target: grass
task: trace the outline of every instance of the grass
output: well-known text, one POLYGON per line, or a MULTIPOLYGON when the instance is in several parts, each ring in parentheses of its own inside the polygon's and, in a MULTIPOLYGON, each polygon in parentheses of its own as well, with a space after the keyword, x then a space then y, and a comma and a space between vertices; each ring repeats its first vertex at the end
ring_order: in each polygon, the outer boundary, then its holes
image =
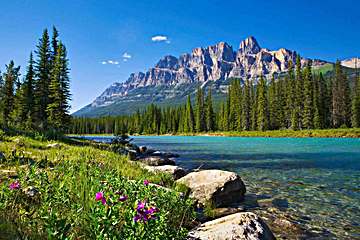
POLYGON ((0 239, 184 239, 187 233, 187 227, 193 218, 192 202, 175 191, 170 191, 155 185, 144 185, 142 181, 146 179, 153 183, 173 188, 177 187, 168 174, 152 174, 141 168, 138 164, 128 161, 127 157, 107 150, 101 150, 98 145, 94 145, 87 141, 82 142, 69 140, 65 142, 45 141, 40 141, 29 137, 17 136, 10 137, 2 135, 0 139, 0 150, 6 158, 0 160, 0 239), (153 214, 154 219, 135 222, 133 218, 140 213, 137 209, 139 202, 146 202, 145 209, 158 208, 153 214), (95 199, 96 192, 102 192, 106 200, 105 205, 95 199), (16 181, 20 182, 21 188, 11 190, 8 186, 16 181), (120 196, 128 196, 124 202, 119 200, 120 196), (47 147, 53 143, 58 143, 56 147, 47 147))

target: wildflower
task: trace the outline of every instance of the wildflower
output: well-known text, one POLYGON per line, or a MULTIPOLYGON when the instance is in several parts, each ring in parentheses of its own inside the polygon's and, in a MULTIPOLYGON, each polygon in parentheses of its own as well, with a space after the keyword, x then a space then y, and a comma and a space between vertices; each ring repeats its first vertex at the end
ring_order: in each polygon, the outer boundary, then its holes
POLYGON ((16 182, 12 182, 9 186, 10 190, 13 190, 20 189, 21 186, 19 181, 14 181, 16 182))
POLYGON ((140 212, 142 211, 143 208, 144 210, 145 206, 145 202, 139 202, 137 206, 137 211, 140 212))
POLYGON ((106 198, 104 196, 103 192, 97 192, 95 197, 96 201, 101 201, 104 206, 106 203, 106 198))
POLYGON ((136 209, 137 213, 134 218, 134 222, 137 222, 141 220, 144 223, 152 219, 156 219, 155 213, 159 212, 159 209, 155 207, 150 207, 146 206, 146 202, 144 201, 142 202, 138 202, 137 208, 136 209))
POLYGON ((146 186, 148 186, 150 182, 149 180, 144 180, 143 184, 146 186))
POLYGON ((126 195, 122 195, 124 196, 120 196, 118 200, 118 201, 123 202, 127 200, 128 198, 128 196, 126 195))

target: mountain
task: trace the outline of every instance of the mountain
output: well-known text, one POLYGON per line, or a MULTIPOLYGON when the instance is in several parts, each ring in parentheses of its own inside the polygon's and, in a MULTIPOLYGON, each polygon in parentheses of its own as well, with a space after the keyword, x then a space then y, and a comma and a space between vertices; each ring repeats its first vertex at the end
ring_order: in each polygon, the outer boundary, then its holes
MULTIPOLYGON (((206 88, 211 85, 216 97, 221 98, 225 94, 230 78, 255 79, 262 75, 268 78, 274 74, 280 74, 288 69, 290 60, 295 63, 296 56, 296 52, 284 48, 274 51, 261 47, 255 38, 251 36, 241 42, 239 48, 235 51, 230 45, 225 42, 203 48, 194 48, 191 53, 186 53, 178 57, 168 55, 159 60, 154 67, 145 72, 132 73, 128 79, 122 83, 114 83, 90 104, 83 108, 73 114, 75 116, 83 116, 118 115, 131 113, 149 103, 156 103, 160 105, 165 105, 183 103, 186 96, 195 92, 198 85, 206 88)), ((328 63, 321 60, 313 60, 313 66, 318 67, 328 63)), ((309 59, 301 58, 302 64, 305 64, 309 59)))
POLYGON ((360 58, 349 58, 351 59, 346 59, 342 61, 341 60, 341 65, 349 68, 360 68, 360 58))

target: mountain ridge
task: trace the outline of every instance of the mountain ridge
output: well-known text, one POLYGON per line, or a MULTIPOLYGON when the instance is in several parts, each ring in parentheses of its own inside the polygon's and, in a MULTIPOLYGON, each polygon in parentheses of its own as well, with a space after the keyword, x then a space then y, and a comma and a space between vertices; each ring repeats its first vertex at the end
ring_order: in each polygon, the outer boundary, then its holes
MULTIPOLYGON (((240 42, 238 50, 234 50, 232 46, 225 42, 220 42, 216 44, 205 47, 199 47, 195 48, 189 53, 182 54, 178 57, 171 55, 167 55, 163 57, 151 68, 144 72, 138 72, 130 74, 129 78, 124 82, 115 82, 90 104, 76 112, 72 115, 79 116, 90 116, 100 108, 105 108, 112 105, 112 108, 118 106, 117 114, 125 114, 129 112, 125 107, 130 108, 138 104, 133 103, 140 101, 150 103, 161 103, 177 97, 183 97, 184 92, 191 93, 189 86, 195 87, 210 82, 218 87, 215 91, 223 93, 227 85, 226 81, 231 78, 252 79, 257 79, 261 74, 267 78, 275 74, 279 74, 287 71, 290 61, 295 62, 297 52, 285 48, 281 48, 277 50, 271 50, 261 47, 255 37, 251 36, 240 42), (186 87, 186 91, 182 90, 186 87), (129 103, 125 105, 121 103, 129 103)), ((320 67, 330 62, 313 59, 313 66, 320 67)), ((310 59, 301 58, 302 65, 306 64, 310 59)), ((106 113, 106 109, 100 115, 112 115, 106 113)))

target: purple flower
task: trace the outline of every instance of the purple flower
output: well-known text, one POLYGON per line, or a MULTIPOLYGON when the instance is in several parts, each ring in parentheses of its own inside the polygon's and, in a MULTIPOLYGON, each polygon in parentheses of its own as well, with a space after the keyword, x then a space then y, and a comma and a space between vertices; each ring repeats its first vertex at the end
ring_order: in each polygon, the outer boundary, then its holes
POLYGON ((136 215, 135 215, 134 219, 133 217, 134 222, 139 222, 137 221, 141 220, 142 216, 138 214, 136 215))
POLYGON ((144 180, 143 184, 146 186, 148 186, 150 182, 149 180, 144 180))
POLYGON ((124 196, 120 196, 118 200, 118 201, 123 202, 127 200, 128 198, 128 196, 126 195, 122 195, 124 196))
POLYGON ((104 196, 103 192, 97 192, 95 198, 96 201, 101 201, 104 206, 106 203, 106 198, 104 196))
POLYGON ((137 211, 140 212, 145 208, 145 202, 139 202, 137 206, 137 211))
POLYGON ((14 181, 16 182, 12 182, 9 186, 10 190, 13 190, 20 189, 21 186, 19 181, 14 181))

